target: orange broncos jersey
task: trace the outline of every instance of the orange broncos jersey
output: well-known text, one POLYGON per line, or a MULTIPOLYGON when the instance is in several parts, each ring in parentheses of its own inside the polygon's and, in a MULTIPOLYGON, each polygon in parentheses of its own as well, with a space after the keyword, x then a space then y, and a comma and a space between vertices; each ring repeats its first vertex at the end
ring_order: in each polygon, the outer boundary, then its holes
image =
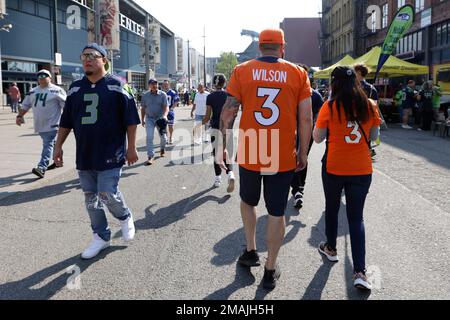
MULTIPOLYGON (((338 175, 367 175, 372 174, 372 162, 367 143, 361 130, 357 123, 347 121, 343 107, 341 105, 341 121, 339 121, 335 101, 333 104, 333 111, 331 114, 328 100, 320 110, 316 124, 316 128, 328 129, 328 134, 326 168, 328 173, 338 175)), ((371 117, 368 122, 360 123, 368 140, 369 138, 371 127, 378 127, 381 123, 380 115, 374 101, 369 99, 369 104, 374 112, 374 117, 371 117)))
POLYGON ((228 93, 240 101, 242 106, 242 114, 240 122, 240 127, 238 151, 238 164, 248 170, 274 173, 290 171, 296 169, 296 142, 298 111, 299 102, 311 96, 311 90, 307 72, 301 68, 285 60, 271 57, 265 57, 249 61, 235 67, 227 87, 228 93))

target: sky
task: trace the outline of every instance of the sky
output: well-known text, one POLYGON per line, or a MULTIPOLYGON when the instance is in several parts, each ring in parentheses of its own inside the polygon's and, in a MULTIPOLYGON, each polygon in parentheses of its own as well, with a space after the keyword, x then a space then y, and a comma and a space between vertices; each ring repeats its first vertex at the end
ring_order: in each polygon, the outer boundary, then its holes
POLYGON ((321 9, 321 0, 228 0, 224 1, 192 0, 188 1, 184 0, 152 1, 134 0, 143 8, 178 36, 191 41, 191 46, 203 53, 203 30, 205 25, 206 35, 206 57, 219 57, 220 53, 232 51, 236 53, 243 52, 251 42, 250 37, 240 35, 242 28, 258 32, 266 28, 277 28, 284 18, 301 17, 318 17, 318 13, 321 9))

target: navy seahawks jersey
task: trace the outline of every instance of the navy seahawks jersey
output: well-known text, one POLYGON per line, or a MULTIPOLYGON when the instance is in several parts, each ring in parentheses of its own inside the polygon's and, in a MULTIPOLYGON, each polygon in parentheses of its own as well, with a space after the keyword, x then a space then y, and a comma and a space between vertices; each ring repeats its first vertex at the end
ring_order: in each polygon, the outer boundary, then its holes
POLYGON ((78 170, 92 170, 103 171, 121 167, 125 164, 127 126, 138 125, 140 121, 134 98, 128 85, 113 76, 108 74, 94 85, 85 77, 73 83, 70 87, 60 123, 60 127, 74 130, 76 141, 76 164, 78 170))
POLYGON ((174 104, 180 101, 180 99, 178 95, 174 90, 171 89, 167 92, 166 92, 168 103, 169 108, 173 109, 172 106, 174 104))

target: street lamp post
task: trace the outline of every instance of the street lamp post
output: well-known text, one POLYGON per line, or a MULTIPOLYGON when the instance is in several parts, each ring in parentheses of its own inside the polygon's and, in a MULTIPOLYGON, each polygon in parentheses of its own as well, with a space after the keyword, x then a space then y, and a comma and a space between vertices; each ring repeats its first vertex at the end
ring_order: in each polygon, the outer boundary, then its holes
POLYGON ((206 81, 207 83, 206 76, 206 26, 204 26, 204 36, 203 34, 204 42, 204 58, 203 56, 204 64, 204 83, 205 89, 207 85, 206 81))

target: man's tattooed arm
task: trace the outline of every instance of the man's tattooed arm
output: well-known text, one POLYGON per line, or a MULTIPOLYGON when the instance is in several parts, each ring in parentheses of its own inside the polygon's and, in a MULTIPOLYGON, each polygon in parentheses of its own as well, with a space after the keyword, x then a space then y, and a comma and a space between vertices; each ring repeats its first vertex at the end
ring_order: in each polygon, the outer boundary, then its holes
POLYGON ((234 122, 237 116, 241 102, 232 96, 229 96, 226 101, 223 107, 221 115, 220 124, 220 130, 222 134, 223 138, 223 147, 225 151, 228 136, 227 138, 227 131, 233 128, 234 122))

